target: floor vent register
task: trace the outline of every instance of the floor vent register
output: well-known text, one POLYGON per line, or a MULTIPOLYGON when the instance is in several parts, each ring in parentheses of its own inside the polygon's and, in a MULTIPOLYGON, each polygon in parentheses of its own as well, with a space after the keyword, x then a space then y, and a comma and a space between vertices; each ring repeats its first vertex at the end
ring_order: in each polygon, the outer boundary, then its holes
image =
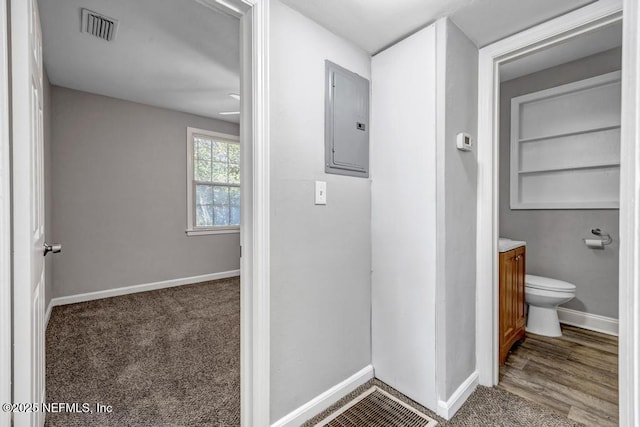
POLYGON ((437 425, 436 421, 406 404, 378 387, 374 386, 357 397, 316 425, 316 427, 397 427, 433 427, 437 425))

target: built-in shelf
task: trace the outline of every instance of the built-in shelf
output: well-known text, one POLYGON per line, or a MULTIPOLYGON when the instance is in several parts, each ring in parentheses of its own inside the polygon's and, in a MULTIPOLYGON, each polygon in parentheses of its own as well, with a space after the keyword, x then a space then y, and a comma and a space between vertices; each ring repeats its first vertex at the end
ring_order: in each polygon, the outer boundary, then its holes
POLYGON ((565 167, 543 168, 539 169, 523 170, 517 171, 518 174, 531 174, 560 172, 565 171, 587 169, 609 168, 612 167, 620 166, 620 162, 619 161, 615 162, 608 162, 598 163, 567 166, 565 167))
POLYGON ((619 209, 619 201, 610 201, 601 200, 597 201, 569 202, 558 202, 556 203, 546 202, 544 208, 541 208, 539 203, 521 203, 518 209, 523 210, 564 210, 585 209, 583 210, 592 209, 619 209))
POLYGON ((620 123, 621 72, 614 72, 513 98, 511 102, 511 121, 510 202, 511 209, 610 209, 619 207, 620 123))
POLYGON ((620 129, 620 124, 616 124, 616 125, 596 127, 594 128, 582 130, 563 133, 558 133, 554 134, 535 137, 523 138, 517 139, 521 143, 540 141, 551 139, 554 139, 566 137, 586 134, 591 133, 607 131, 611 130, 620 129))

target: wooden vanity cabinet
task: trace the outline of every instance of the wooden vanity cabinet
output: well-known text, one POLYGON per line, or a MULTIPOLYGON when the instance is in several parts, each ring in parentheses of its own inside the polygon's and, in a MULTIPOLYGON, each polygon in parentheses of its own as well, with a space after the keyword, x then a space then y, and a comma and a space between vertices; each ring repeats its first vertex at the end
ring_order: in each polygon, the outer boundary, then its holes
POLYGON ((499 361, 501 365, 505 363, 508 354, 513 344, 525 337, 526 318, 525 305, 525 251, 526 247, 522 246, 499 254, 499 361))

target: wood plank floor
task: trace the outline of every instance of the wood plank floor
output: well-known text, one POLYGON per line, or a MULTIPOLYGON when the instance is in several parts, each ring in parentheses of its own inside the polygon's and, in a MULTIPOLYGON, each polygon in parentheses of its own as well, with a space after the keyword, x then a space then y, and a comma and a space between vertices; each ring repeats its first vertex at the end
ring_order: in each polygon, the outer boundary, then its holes
POLYGON ((562 325, 563 336, 556 338, 545 337, 529 333, 519 346, 513 348, 505 365, 500 368, 500 378, 499 387, 524 398, 547 407, 574 421, 590 426, 618 426, 618 341, 617 337, 570 326, 562 325))

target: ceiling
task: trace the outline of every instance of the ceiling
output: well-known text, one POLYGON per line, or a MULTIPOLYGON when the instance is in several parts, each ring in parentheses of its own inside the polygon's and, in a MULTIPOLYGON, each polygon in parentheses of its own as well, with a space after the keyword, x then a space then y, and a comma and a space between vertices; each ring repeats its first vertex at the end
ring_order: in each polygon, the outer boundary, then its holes
POLYGON ((230 93, 239 94, 239 20, 195 1, 157 0, 39 0, 43 37, 43 50, 45 67, 51 83, 60 86, 237 123, 239 116, 221 116, 220 111, 239 111, 239 101, 230 97, 230 93), (108 42, 80 32, 81 7, 120 21, 114 41, 108 42))
POLYGON ((452 21, 480 48, 496 41, 543 22, 594 2, 596 0, 473 0, 467 7, 458 10, 451 17, 452 21))
POLYGON ((353 0, 281 0, 287 5, 372 54, 376 53, 440 18, 448 15, 474 42, 477 46, 481 47, 559 15, 593 2, 593 0, 353 0))
MULTIPOLYGON (((239 110, 239 101, 228 96, 239 93, 239 19, 207 6, 209 0, 39 0, 43 34, 45 68, 52 84, 141 103, 238 123, 238 116, 222 116, 219 112, 239 110), (119 20, 119 27, 114 41, 107 42, 80 32, 81 7, 119 20)), ((480 47, 559 15, 590 3, 595 0, 285 0, 281 1, 372 54, 376 53, 443 16, 448 16, 480 47)), ((600 51, 613 40, 613 31, 606 40, 599 39, 595 47, 559 46, 554 59, 532 57, 522 60, 530 62, 508 64, 503 71, 505 80, 536 67, 547 68, 562 58, 578 55, 587 56, 594 48, 600 51)))
POLYGON ((505 81, 586 57, 611 49, 622 46, 622 22, 617 23, 576 37, 562 43, 556 44, 549 48, 534 53, 509 63, 500 65, 500 80, 505 81))

